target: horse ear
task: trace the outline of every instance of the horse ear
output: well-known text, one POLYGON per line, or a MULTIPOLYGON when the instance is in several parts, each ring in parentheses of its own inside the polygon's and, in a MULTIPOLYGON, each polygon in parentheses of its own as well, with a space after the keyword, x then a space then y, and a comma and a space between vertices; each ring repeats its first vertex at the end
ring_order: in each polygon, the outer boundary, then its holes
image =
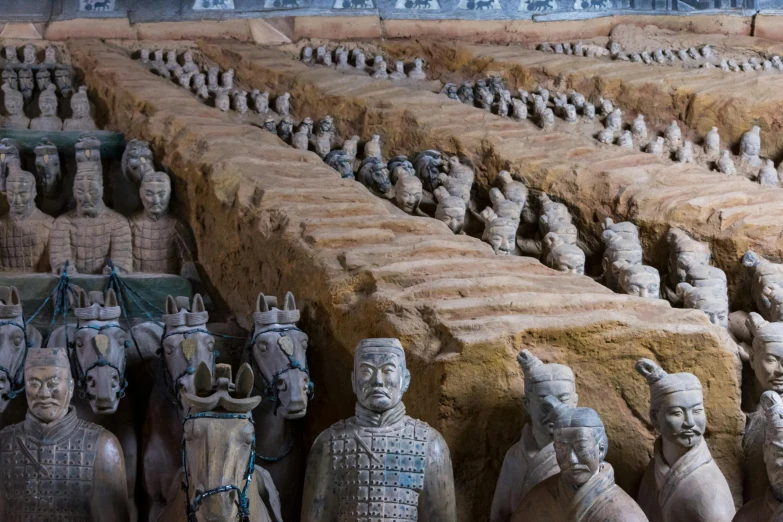
POLYGON ((194 384, 197 395, 209 395, 212 390, 212 376, 208 365, 203 361, 201 361, 197 369, 194 379, 194 384))
POLYGON ((109 307, 114 307, 118 306, 118 302, 116 294, 114 289, 109 289, 105 296, 104 302, 104 306, 109 307))
POLYGON ((178 308, 175 299, 170 295, 168 295, 166 301, 166 314, 170 315, 179 313, 178 312, 178 308))
POLYGON ((90 303, 88 293, 83 289, 81 289, 79 293, 78 306, 80 308, 85 308, 90 306, 90 303))
POLYGON ((243 363, 237 374, 235 384, 235 391, 238 398, 245 398, 249 397, 252 391, 254 382, 254 375, 249 363, 243 363))
POLYGON ((293 311, 297 310, 295 300, 293 294, 289 291, 288 290, 285 297, 284 308, 285 311, 293 311))
POLYGON ((256 304, 256 312, 264 312, 269 311, 266 302, 264 294, 260 292, 257 297, 256 304))
POLYGON ((204 312, 205 308, 203 300, 200 294, 197 294, 194 296, 192 308, 191 312, 195 313, 200 312, 204 312))
POLYGON ((9 304, 13 305, 17 305, 21 304, 21 299, 19 295, 18 291, 16 287, 12 286, 11 288, 10 286, 9 304))

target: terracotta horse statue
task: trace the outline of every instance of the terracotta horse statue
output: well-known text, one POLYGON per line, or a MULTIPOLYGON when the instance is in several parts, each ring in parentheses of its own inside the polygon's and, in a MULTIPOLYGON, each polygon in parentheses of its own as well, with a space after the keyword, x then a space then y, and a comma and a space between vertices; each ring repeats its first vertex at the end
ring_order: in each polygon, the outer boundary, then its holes
POLYGON ((22 303, 16 287, 0 287, 0 427, 20 422, 24 419, 25 413, 27 408, 24 391, 23 372, 24 364, 29 348, 40 348, 42 344, 42 335, 35 327, 25 325, 22 308, 22 303), (22 396, 14 401, 18 395, 22 396))
POLYGON ((128 361, 128 352, 134 351, 133 342, 145 335, 147 331, 156 327, 155 323, 142 323, 129 329, 121 324, 122 311, 115 291, 111 289, 105 293, 78 291, 78 302, 73 309, 77 324, 62 325, 52 332, 46 346, 68 346, 72 369, 77 391, 73 401, 79 418, 98 424, 112 432, 118 439, 123 449, 128 484, 129 510, 132 521, 137 519, 138 513, 135 496, 138 471, 139 439, 133 417, 134 404, 143 396, 142 390, 138 390, 126 397, 128 361))
POLYGON ((254 316, 254 325, 249 344, 249 352, 246 356, 255 373, 256 381, 262 383, 263 387, 255 386, 264 400, 252 411, 256 425, 256 464, 262 466, 269 472, 280 489, 286 492, 283 498, 283 516, 286 521, 299 521, 307 451, 302 439, 302 424, 296 420, 305 417, 309 400, 313 391, 306 355, 308 336, 296 326, 300 316, 293 295, 289 291, 285 296, 283 310, 277 308, 277 297, 258 294, 254 316))
POLYGON ((185 412, 181 453, 182 466, 173 479, 168 496, 169 501, 158 519, 159 522, 181 521, 196 522, 229 521, 254 522, 282 522, 278 492, 269 474, 254 464, 256 436, 251 411, 261 401, 262 397, 251 397, 254 377, 250 366, 244 363, 237 374, 236 384, 231 383, 231 365, 219 364, 215 367, 214 387, 212 373, 206 363, 201 362, 195 376, 195 391, 182 391, 182 399, 185 412))
POLYGON ((165 312, 161 318, 164 325, 159 338, 157 354, 160 358, 154 388, 150 396, 143 427, 142 444, 142 461, 143 483, 148 509, 148 520, 155 521, 169 499, 169 486, 181 463, 181 449, 183 412, 180 400, 183 392, 194 393, 194 374, 199 364, 203 362, 212 372, 215 364, 215 339, 207 330, 208 317, 201 295, 195 294, 191 308, 188 298, 179 297, 175 300, 171 295, 167 297, 165 312))

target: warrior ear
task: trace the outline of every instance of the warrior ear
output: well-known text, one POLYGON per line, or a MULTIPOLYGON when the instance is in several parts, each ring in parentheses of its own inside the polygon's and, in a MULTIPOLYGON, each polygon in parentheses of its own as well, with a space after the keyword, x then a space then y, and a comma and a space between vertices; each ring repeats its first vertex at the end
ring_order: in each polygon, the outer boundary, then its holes
POLYGON ((777 392, 773 391, 765 391, 761 397, 760 402, 761 407, 766 411, 773 407, 773 406, 783 404, 783 400, 777 392))
POLYGON ((178 309, 177 304, 173 296, 169 295, 168 295, 166 299, 166 314, 170 315, 178 313, 178 309))
POLYGON ((294 311, 297 309, 294 297, 292 293, 288 291, 285 296, 284 303, 284 311, 294 311))
POLYGON ((17 305, 21 304, 21 300, 18 291, 16 287, 12 286, 11 288, 10 286, 10 291, 9 300, 5 302, 7 302, 12 305, 17 305))
POLYGON ((78 306, 80 308, 86 308, 90 306, 90 301, 88 293, 83 289, 81 289, 79 293, 78 306))
POLYGON ((210 394, 212 390, 212 376, 208 365, 203 361, 201 361, 197 369, 194 379, 194 384, 197 396, 205 396, 210 394))
POLYGON ((757 335, 762 327, 768 324, 766 320, 756 312, 751 312, 746 320, 746 326, 754 337, 757 335))
POLYGON ((195 313, 200 312, 204 312, 205 308, 203 300, 200 294, 196 294, 193 301, 192 312, 195 313))
POLYGON ((104 306, 109 307, 114 307, 118 306, 118 302, 116 294, 114 289, 109 289, 105 296, 104 302, 104 306))
POLYGON ((237 374, 235 384, 235 391, 238 398, 245 398, 249 397, 252 391, 254 382, 254 375, 249 363, 243 363, 237 374))

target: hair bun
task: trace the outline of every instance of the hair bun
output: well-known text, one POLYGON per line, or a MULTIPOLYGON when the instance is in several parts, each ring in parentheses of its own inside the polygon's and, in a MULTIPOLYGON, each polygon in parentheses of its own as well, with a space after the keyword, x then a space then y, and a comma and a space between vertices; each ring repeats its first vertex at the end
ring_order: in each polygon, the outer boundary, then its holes
POLYGON ((650 359, 643 358, 638 360, 635 366, 636 371, 646 379, 648 385, 654 384, 664 378, 668 373, 650 359))

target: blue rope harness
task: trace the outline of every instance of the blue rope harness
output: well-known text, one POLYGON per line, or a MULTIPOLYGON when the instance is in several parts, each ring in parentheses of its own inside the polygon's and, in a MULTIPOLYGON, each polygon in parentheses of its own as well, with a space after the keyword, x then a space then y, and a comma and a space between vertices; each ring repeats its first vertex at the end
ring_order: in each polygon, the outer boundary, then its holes
MULTIPOLYGON (((183 481, 180 488, 185 492, 187 522, 196 522, 196 513, 204 499, 214 495, 235 491, 238 495, 238 511, 237 518, 243 522, 250 522, 250 516, 249 499, 247 493, 254 473, 255 461, 254 457, 256 441, 255 432, 253 434, 244 483, 242 487, 232 484, 218 486, 203 492, 199 490, 195 491, 195 496, 191 502, 189 487, 189 475, 187 463, 187 444, 183 434, 181 454, 183 469, 183 481)), ((186 421, 206 418, 211 419, 244 419, 254 424, 251 414, 226 413, 202 412, 185 416, 183 423, 183 433, 186 421)))
POLYGON ((2 394, 3 400, 12 400, 24 391, 24 366, 31 343, 27 337, 26 328, 15 321, 0 321, 0 327, 7 325, 14 325, 22 331, 24 339, 24 353, 21 362, 17 369, 13 374, 9 369, 0 364, 0 371, 5 375, 11 386, 10 390, 2 394))
MULTIPOLYGON (((91 370, 98 367, 109 367, 115 370, 121 383, 121 387, 117 394, 118 399, 122 399, 125 395, 128 383, 125 373, 127 362, 122 369, 103 357, 103 354, 96 350, 98 357, 97 361, 85 369, 82 369, 81 364, 76 353, 75 342, 70 347, 73 359, 72 364, 77 372, 75 374, 77 386, 81 396, 93 400, 96 396, 88 392, 86 381, 88 375, 91 370)), ((94 330, 100 332, 107 329, 114 328, 118 328, 127 334, 127 331, 118 324, 113 323, 100 326, 85 326, 77 327, 75 331, 86 330, 94 330)), ((131 342, 127 339, 124 344, 125 349, 129 348, 131 342)))
MULTIPOLYGON (((157 351, 161 358, 162 366, 164 370, 164 385, 169 401, 178 406, 180 403, 180 391, 178 384, 183 377, 195 374, 196 369, 192 365, 190 360, 186 360, 187 365, 186 369, 179 373, 175 379, 165 359, 163 343, 167 338, 177 335, 182 335, 185 340, 189 334, 196 333, 203 333, 214 336, 211 332, 202 328, 195 328, 178 332, 167 332, 164 327, 164 332, 161 338, 161 342, 157 351)), ((219 350, 213 350, 213 367, 219 354, 219 350)))

